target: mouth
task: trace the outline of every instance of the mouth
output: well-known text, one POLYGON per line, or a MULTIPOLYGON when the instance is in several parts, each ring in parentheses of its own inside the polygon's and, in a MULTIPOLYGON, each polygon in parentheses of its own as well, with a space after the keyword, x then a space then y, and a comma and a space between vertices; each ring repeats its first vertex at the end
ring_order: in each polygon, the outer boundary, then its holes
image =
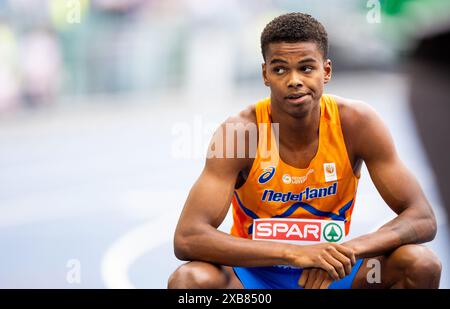
POLYGON ((309 95, 305 93, 293 93, 295 94, 291 94, 285 97, 286 100, 291 103, 300 103, 309 95))

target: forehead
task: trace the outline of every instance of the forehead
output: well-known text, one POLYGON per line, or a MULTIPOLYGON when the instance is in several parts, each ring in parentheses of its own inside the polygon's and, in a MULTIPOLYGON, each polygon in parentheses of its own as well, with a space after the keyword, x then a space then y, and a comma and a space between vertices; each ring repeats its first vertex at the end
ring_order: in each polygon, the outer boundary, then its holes
POLYGON ((310 57, 315 59, 318 61, 322 60, 323 57, 318 45, 314 42, 297 42, 293 43, 281 42, 277 42, 275 43, 270 43, 267 48, 266 53, 266 60, 269 64, 272 59, 276 58, 280 58, 288 60, 291 59, 297 61, 303 58, 310 57))

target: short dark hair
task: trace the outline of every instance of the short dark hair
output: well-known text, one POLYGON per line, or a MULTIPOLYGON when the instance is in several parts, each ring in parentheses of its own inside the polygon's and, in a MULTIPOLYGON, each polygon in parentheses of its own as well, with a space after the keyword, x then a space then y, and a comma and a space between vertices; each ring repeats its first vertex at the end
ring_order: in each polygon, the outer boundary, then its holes
POLYGON ((300 42, 315 42, 321 51, 324 58, 327 58, 328 48, 328 37, 324 26, 310 15, 301 13, 288 13, 277 17, 267 24, 261 35, 261 48, 264 61, 266 54, 266 49, 270 43, 285 42, 291 43, 300 42))

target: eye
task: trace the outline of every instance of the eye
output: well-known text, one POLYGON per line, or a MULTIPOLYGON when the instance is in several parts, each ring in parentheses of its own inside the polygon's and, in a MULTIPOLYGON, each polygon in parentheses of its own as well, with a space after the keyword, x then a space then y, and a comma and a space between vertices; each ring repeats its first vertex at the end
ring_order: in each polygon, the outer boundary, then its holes
POLYGON ((303 66, 301 69, 302 72, 309 73, 313 71, 313 67, 309 66, 303 66))
POLYGON ((286 69, 282 67, 275 67, 273 70, 274 73, 278 75, 281 75, 285 73, 286 71, 286 69))

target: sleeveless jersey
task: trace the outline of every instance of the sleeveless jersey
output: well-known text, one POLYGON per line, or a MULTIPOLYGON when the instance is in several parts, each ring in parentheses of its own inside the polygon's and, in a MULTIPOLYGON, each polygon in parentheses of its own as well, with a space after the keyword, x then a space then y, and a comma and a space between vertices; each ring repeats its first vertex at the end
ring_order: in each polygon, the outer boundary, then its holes
POLYGON ((323 94, 320 103, 320 118, 318 150, 307 168, 297 168, 289 165, 280 158, 273 132, 273 125, 271 121, 271 110, 270 97, 256 103, 256 117, 259 130, 258 150, 250 171, 245 182, 240 188, 235 190, 232 201, 233 209, 233 225, 230 233, 237 237, 252 238, 254 220, 262 218, 290 218, 332 220, 344 221, 345 227, 345 236, 349 232, 352 212, 354 206, 358 182, 358 177, 354 175, 345 144, 340 122, 338 106, 333 96, 323 94))

